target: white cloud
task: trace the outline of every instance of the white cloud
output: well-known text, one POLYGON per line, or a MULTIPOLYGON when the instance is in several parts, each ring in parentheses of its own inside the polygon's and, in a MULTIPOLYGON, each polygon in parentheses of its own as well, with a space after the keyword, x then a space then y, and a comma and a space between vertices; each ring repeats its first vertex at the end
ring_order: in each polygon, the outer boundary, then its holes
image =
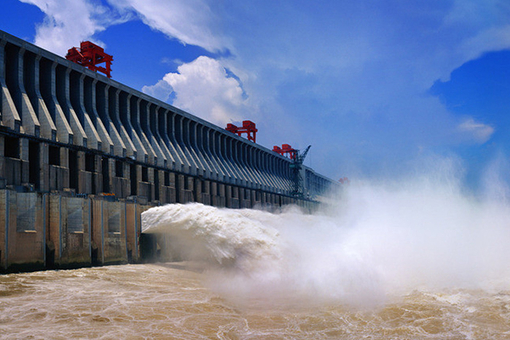
MULTIPOLYGON (((365 157, 372 168, 380 160, 395 164, 393 156, 407 157, 419 145, 426 150, 441 147, 457 146, 461 143, 485 143, 495 131, 492 127, 473 121, 459 125, 459 119, 434 97, 424 95, 437 79, 447 79, 453 70, 486 52, 510 47, 509 22, 510 14, 506 0, 449 0, 442 2, 404 2, 384 0, 376 4, 370 1, 333 1, 316 3, 283 1, 278 2, 261 0, 254 4, 230 1, 220 4, 214 1, 201 0, 209 5, 206 12, 211 18, 193 23, 201 27, 198 31, 219 33, 217 20, 221 19, 222 35, 218 45, 227 47, 234 53, 232 58, 222 59, 222 65, 234 71, 242 81, 243 88, 250 96, 250 103, 262 109, 258 120, 260 141, 269 140, 269 144, 286 142, 301 145, 314 144, 314 152, 325 153, 323 168, 354 162, 365 157)), ((178 71, 172 85, 178 94, 174 106, 193 107, 183 99, 193 97, 193 87, 201 82, 184 79, 187 72, 178 71), (174 87, 178 84, 188 84, 186 91, 174 87)), ((198 111, 205 112, 217 103, 204 96, 198 111)), ((202 47, 210 46, 203 42, 197 42, 202 47)))
POLYGON ((163 0, 106 0, 112 5, 121 10, 131 9, 139 15, 143 22, 152 28, 161 32, 170 37, 177 39, 183 43, 200 46, 210 51, 217 51, 225 49, 225 46, 221 39, 219 32, 214 29, 216 20, 214 15, 211 11, 207 1, 203 0, 175 0, 171 1, 163 0))
POLYGON ((470 118, 461 123, 458 127, 459 131, 467 134, 470 139, 478 143, 482 144, 488 141, 493 134, 495 130, 492 126, 477 122, 474 119, 470 118))
POLYGON ((166 81, 162 79, 163 80, 159 80, 156 84, 143 86, 142 91, 143 92, 153 97, 165 102, 169 99, 170 95, 173 91, 173 89, 171 85, 166 81))
POLYGON ((248 111, 247 100, 244 96, 242 87, 238 80, 228 75, 226 70, 219 61, 205 56, 201 56, 192 62, 180 65, 177 73, 168 73, 157 84, 143 88, 144 92, 166 100, 173 90, 175 94, 174 105, 220 126, 225 126, 228 122, 244 120, 249 118, 244 115, 248 111))
MULTIPOLYGON (((90 39, 95 33, 103 31, 110 25, 121 22, 126 21, 129 17, 121 16, 117 13, 112 13, 111 9, 107 8, 97 1, 77 0, 68 1, 54 0, 20 0, 20 1, 37 6, 46 15, 44 19, 43 23, 37 25, 36 30, 35 44, 60 55, 65 55, 68 49, 74 46, 78 46, 81 41, 90 39)), ((96 40, 97 44, 103 44, 96 40)))
POLYGON ((465 52, 466 50, 466 55, 468 55, 474 59, 478 57, 483 53, 487 51, 496 51, 506 49, 510 47, 510 25, 507 25, 499 27, 491 27, 487 29, 480 32, 474 36, 468 39, 463 43, 462 47, 465 52))

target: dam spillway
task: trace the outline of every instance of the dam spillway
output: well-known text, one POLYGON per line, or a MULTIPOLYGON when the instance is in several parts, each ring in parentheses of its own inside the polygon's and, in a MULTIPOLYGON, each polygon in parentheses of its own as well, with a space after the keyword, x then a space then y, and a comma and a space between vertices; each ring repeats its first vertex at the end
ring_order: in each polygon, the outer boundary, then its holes
POLYGON ((163 204, 197 202, 218 207, 249 208, 259 205, 280 206, 292 203, 311 210, 317 203, 315 197, 325 192, 334 182, 305 166, 301 170, 303 196, 293 195, 292 161, 264 147, 242 138, 206 121, 6 33, 0 30, 0 270, 5 271, 130 262, 140 261, 140 214, 151 207, 163 204))

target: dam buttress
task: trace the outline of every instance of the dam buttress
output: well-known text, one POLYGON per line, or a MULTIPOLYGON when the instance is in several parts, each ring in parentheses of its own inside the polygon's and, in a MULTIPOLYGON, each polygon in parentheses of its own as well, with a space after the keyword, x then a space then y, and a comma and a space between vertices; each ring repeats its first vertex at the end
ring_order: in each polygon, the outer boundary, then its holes
POLYGON ((163 204, 197 202, 218 207, 247 208, 293 204, 312 210, 318 203, 317 198, 335 182, 305 166, 299 171, 302 178, 302 195, 296 197, 293 176, 292 160, 204 120, 4 32, 0 32, 0 271, 9 271, 73 267, 141 261, 140 247, 141 213, 151 207, 163 204))

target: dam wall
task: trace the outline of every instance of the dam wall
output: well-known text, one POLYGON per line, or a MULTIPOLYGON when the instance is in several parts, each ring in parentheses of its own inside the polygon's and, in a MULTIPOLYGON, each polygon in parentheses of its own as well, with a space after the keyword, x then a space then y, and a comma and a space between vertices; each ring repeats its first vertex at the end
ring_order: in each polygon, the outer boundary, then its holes
POLYGON ((140 261, 140 214, 151 207, 163 204, 197 202, 218 207, 242 208, 296 204, 310 211, 319 204, 315 198, 324 193, 334 182, 303 165, 301 173, 303 187, 301 196, 295 195, 291 160, 188 113, 8 34, 0 30, 0 271, 71 267, 140 261))

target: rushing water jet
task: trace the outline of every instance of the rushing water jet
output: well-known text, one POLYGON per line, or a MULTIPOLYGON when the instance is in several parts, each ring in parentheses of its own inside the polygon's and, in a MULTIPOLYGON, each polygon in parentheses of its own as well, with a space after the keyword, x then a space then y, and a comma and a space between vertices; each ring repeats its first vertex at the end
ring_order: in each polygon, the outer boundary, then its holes
POLYGON ((317 303, 343 303, 356 306, 380 305, 389 298, 406 294, 416 289, 479 288, 485 286, 503 285, 509 282, 510 274, 507 264, 510 260, 506 245, 510 242, 510 211, 505 202, 485 198, 481 199, 465 193, 456 182, 447 177, 424 178, 394 185, 390 183, 378 185, 366 183, 347 187, 337 204, 328 210, 312 215, 305 214, 297 209, 290 209, 277 213, 253 210, 220 209, 199 204, 169 205, 151 209, 143 214, 144 232, 166 234, 170 242, 170 246, 184 258, 210 263, 209 277, 214 290, 237 301, 254 298, 281 302, 282 298, 317 303))

